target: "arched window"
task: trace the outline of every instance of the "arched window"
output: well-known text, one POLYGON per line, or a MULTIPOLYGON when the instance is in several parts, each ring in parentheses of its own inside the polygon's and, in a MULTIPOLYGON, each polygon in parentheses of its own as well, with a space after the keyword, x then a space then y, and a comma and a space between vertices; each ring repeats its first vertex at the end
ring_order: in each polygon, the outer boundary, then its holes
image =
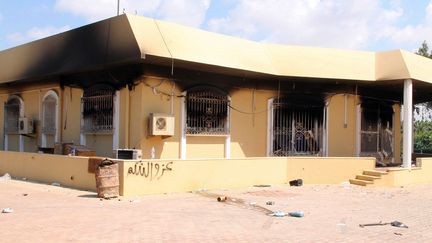
POLYGON ((5 116, 5 133, 8 134, 18 134, 19 117, 23 115, 23 102, 21 98, 19 96, 13 95, 8 100, 5 104, 4 106, 5 116))
POLYGON ((215 135, 225 135, 229 134, 229 100, 227 94, 219 90, 208 87, 199 87, 201 88, 189 90, 186 96, 186 134, 215 135))
POLYGON ((87 134, 96 133, 112 133, 113 130, 114 96, 115 91, 113 87, 105 84, 97 84, 85 89, 82 99, 82 117, 83 121, 82 126, 82 132, 87 134))
POLYGON ((58 97, 56 93, 52 90, 47 92, 42 102, 42 110, 43 114, 42 127, 42 133, 46 135, 55 135, 57 130, 56 122, 57 114, 58 97))

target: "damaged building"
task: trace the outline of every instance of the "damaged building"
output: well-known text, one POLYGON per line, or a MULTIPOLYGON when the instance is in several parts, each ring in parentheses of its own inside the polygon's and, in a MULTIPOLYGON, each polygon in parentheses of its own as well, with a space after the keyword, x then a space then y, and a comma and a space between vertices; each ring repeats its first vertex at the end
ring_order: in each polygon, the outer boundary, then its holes
POLYGON ((375 157, 380 165, 400 165, 404 159, 406 166, 411 166, 412 139, 412 104, 427 101, 432 97, 432 60, 402 50, 371 52, 268 44, 239 39, 166 22, 132 15, 122 15, 32 42, 0 52, 0 100, 4 105, 0 107, 0 123, 4 128, 1 132, 0 146, 3 150, 25 152, 52 151, 56 144, 69 143, 83 145, 101 156, 115 157, 120 149, 141 149, 143 158, 167 159, 276 157, 285 156, 346 157, 375 157), (403 123, 405 136, 401 136, 402 120, 409 121, 403 123))

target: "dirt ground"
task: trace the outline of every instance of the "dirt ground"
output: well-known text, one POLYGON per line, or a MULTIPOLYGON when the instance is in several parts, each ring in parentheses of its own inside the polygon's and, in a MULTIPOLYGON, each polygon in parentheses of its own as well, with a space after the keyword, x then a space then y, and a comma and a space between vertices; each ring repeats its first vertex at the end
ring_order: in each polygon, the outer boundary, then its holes
POLYGON ((401 188, 375 188, 352 186, 348 184, 332 185, 307 185, 300 187, 292 187, 285 185, 266 187, 253 187, 234 190, 224 190, 195 193, 184 193, 101 200, 92 192, 82 191, 55 186, 15 180, 0 181, 0 210, 12 207, 13 213, 0 213, 0 242, 199 242, 432 242, 432 185, 424 185, 401 188), (267 210, 289 212, 300 210, 304 212, 304 218, 267 216, 267 210), (388 225, 359 228, 359 224, 396 221, 405 223, 410 228, 399 228, 388 225), (228 196, 226 202, 218 202, 215 194, 228 196), (266 205, 267 200, 275 205, 266 205))

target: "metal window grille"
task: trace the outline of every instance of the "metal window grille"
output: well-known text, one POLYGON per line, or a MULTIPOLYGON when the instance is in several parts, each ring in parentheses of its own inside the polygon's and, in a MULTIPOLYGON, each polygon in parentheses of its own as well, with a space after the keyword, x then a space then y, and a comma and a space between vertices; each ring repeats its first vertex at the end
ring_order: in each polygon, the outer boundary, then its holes
POLYGON ((283 99, 273 101, 273 129, 272 133, 273 141, 272 156, 295 156, 322 155, 323 133, 323 112, 324 106, 298 106, 287 103, 283 99))
POLYGON ((20 112, 20 104, 19 100, 15 99, 11 99, 4 105, 5 117, 5 130, 6 134, 16 134, 18 133, 18 129, 20 112))
POLYGON ((229 101, 227 95, 213 90, 197 91, 188 92, 186 99, 186 108, 187 112, 186 125, 186 134, 215 135, 224 135, 229 134, 228 120, 229 106, 229 101))
POLYGON ((361 156, 369 156, 376 157, 378 160, 383 161, 389 160, 393 158, 393 111, 391 106, 385 106, 374 104, 362 104, 361 131, 361 156))
POLYGON ((112 133, 113 127, 114 100, 114 89, 109 86, 105 85, 97 85, 85 90, 81 101, 82 103, 82 114, 83 122, 81 130, 85 133, 112 133))
POLYGON ((44 100, 42 104, 43 108, 43 113, 42 132, 43 134, 52 135, 56 133, 56 120, 55 122, 56 117, 57 109, 56 111, 57 103, 57 99, 51 95, 48 95, 44 100))

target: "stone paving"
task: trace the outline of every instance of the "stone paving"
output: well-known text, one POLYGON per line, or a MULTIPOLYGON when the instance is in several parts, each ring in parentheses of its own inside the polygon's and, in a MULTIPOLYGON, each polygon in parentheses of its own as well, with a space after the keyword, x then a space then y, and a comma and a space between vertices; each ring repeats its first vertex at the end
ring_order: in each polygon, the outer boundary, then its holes
POLYGON ((93 192, 81 191, 48 185, 12 180, 0 181, 0 209, 10 207, 15 211, 11 213, 0 213, 0 242, 198 242, 432 242, 432 185, 424 185, 401 188, 373 188, 353 186, 348 184, 332 185, 307 185, 300 187, 290 187, 286 185, 267 187, 253 187, 234 190, 223 190, 198 193, 184 193, 146 196, 111 200, 99 200, 93 192), (303 218, 286 217, 280 218, 268 216, 259 206, 265 207, 273 211, 280 210, 285 212, 301 210, 306 214, 303 218), (360 228, 359 224, 367 223, 390 222, 395 220, 401 221, 410 228, 399 228, 388 225, 360 228), (219 202, 207 193, 228 195, 227 202, 219 202), (274 201, 274 205, 266 205, 266 201, 274 201), (238 201, 232 202, 232 197, 238 201))

